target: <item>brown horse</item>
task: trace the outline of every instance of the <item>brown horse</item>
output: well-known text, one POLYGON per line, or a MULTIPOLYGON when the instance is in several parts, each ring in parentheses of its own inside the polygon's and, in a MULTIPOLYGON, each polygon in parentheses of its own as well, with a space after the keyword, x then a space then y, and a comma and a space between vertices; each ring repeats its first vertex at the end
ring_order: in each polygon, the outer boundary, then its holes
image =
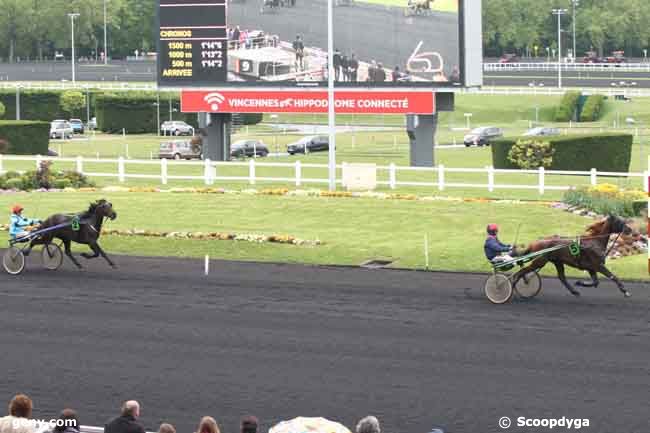
POLYGON ((530 272, 539 270, 549 262, 553 263, 557 271, 559 279, 568 290, 575 296, 580 296, 580 292, 570 285, 566 278, 564 266, 567 265, 578 269, 587 271, 590 275, 591 281, 579 281, 575 284, 584 287, 597 287, 599 282, 597 273, 601 273, 614 282, 622 293, 627 297, 631 296, 630 292, 625 289, 621 281, 605 267, 608 243, 611 234, 630 234, 632 230, 623 219, 617 216, 611 215, 588 226, 585 235, 579 237, 579 248, 573 248, 573 254, 571 245, 575 240, 555 236, 532 242, 521 255, 537 252, 549 248, 565 244, 566 248, 561 248, 535 258, 529 265, 519 270, 513 277, 513 286, 521 278, 530 272))
POLYGON ((63 242, 65 253, 80 270, 82 266, 71 253, 71 242, 88 245, 95 254, 82 253, 81 256, 87 259, 97 258, 101 255, 114 269, 116 266, 99 246, 98 242, 105 217, 113 220, 118 216, 112 208, 112 204, 103 198, 95 203, 91 203, 88 210, 77 215, 56 214, 49 217, 40 225, 39 230, 51 227, 52 231, 47 231, 37 238, 33 239, 23 254, 27 255, 35 245, 51 243, 55 237, 63 242))

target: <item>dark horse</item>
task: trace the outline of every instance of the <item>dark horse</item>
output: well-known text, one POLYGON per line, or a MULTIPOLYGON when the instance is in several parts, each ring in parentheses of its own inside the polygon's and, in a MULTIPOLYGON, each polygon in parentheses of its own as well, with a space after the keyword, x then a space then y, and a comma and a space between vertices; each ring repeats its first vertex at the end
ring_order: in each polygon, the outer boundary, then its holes
POLYGON ((49 217, 40 225, 39 230, 57 226, 61 227, 45 233, 31 241, 25 252, 26 256, 35 245, 51 243, 55 238, 59 239, 63 242, 65 253, 79 269, 83 268, 73 255, 71 249, 71 242, 88 245, 95 254, 82 253, 81 256, 87 259, 97 258, 101 255, 114 269, 116 266, 101 248, 98 243, 98 238, 100 237, 102 225, 105 218, 113 220, 118 216, 113 209, 111 203, 103 199, 94 203, 91 203, 88 210, 77 215, 70 215, 56 214, 49 217))
POLYGON ((573 255, 570 246, 576 240, 557 237, 547 238, 531 243, 522 255, 537 252, 549 248, 565 244, 566 248, 561 248, 535 258, 530 264, 517 272, 513 277, 513 286, 522 277, 532 271, 539 270, 549 262, 553 263, 557 271, 559 279, 568 290, 575 296, 580 296, 580 292, 570 285, 566 278, 564 264, 590 273, 591 281, 584 282, 579 280, 576 284, 583 287, 597 287, 599 282, 597 273, 600 273, 615 282, 621 292, 627 297, 631 295, 629 291, 625 289, 621 281, 605 267, 608 243, 611 234, 630 234, 632 230, 623 219, 617 216, 611 215, 588 226, 586 233, 579 238, 579 249, 574 248, 573 255))

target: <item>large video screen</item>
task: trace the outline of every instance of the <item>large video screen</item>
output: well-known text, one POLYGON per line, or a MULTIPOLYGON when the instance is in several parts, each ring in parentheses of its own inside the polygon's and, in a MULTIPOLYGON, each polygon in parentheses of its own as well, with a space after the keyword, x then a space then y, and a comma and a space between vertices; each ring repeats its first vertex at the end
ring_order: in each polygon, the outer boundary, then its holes
MULTIPOLYGON (((159 22, 158 81, 161 86, 189 87, 234 85, 299 86, 324 86, 327 81, 327 0, 185 0, 159 0, 159 22)), ((364 87, 431 87, 458 86, 464 84, 461 58, 462 34, 462 1, 456 0, 334 0, 334 73, 337 86, 364 87)))

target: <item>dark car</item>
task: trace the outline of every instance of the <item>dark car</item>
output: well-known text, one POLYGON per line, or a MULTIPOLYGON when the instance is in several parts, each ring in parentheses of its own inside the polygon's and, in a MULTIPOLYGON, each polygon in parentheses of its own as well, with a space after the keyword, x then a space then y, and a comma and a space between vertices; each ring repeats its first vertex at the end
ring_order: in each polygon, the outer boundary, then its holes
POLYGON ((296 142, 292 143, 287 146, 287 152, 291 155, 298 153, 302 153, 320 151, 325 151, 329 150, 329 136, 307 136, 296 142))
POLYGON ((246 157, 251 157, 256 156, 265 157, 268 155, 269 151, 266 145, 262 141, 258 140, 240 140, 235 142, 231 145, 231 149, 230 153, 231 157, 235 158, 246 157))
POLYGON ((499 128, 493 127, 480 127, 476 128, 464 137, 464 143, 466 147, 470 147, 472 145, 482 146, 486 145, 490 145, 490 141, 503 135, 503 131, 499 128))
POLYGON ((79 119, 70 119, 69 122, 74 134, 84 134, 85 130, 85 128, 83 122, 79 119))

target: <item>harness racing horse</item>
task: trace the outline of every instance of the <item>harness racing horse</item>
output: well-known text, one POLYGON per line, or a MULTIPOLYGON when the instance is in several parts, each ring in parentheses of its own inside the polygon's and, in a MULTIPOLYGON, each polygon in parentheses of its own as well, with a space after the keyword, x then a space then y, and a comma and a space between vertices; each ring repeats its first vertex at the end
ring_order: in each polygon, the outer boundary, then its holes
POLYGON ((607 247, 611 234, 630 234, 632 230, 623 219, 617 216, 611 215, 588 226, 585 234, 574 244, 575 240, 555 236, 532 242, 522 254, 523 255, 562 245, 567 246, 535 258, 529 265, 519 270, 513 277, 513 285, 530 272, 539 270, 549 262, 553 263, 557 271, 558 277, 565 287, 575 296, 580 296, 580 292, 570 285, 566 278, 564 266, 567 265, 578 269, 588 271, 592 281, 579 281, 575 284, 584 287, 597 287, 599 282, 597 273, 601 273, 614 282, 626 298, 632 295, 625 289, 621 281, 605 267, 605 262, 608 251, 607 247))
POLYGON ((56 214, 49 217, 40 225, 39 230, 51 227, 60 226, 59 228, 46 232, 41 236, 31 241, 29 246, 23 254, 27 255, 35 245, 51 243, 54 238, 60 239, 63 243, 66 254, 79 269, 83 268, 73 255, 71 249, 71 242, 88 245, 95 254, 82 253, 81 256, 87 259, 95 258, 101 256, 108 262, 111 267, 116 268, 114 264, 98 244, 102 226, 105 218, 113 220, 118 216, 112 208, 112 204, 103 198, 95 203, 91 203, 87 211, 77 215, 56 214))

